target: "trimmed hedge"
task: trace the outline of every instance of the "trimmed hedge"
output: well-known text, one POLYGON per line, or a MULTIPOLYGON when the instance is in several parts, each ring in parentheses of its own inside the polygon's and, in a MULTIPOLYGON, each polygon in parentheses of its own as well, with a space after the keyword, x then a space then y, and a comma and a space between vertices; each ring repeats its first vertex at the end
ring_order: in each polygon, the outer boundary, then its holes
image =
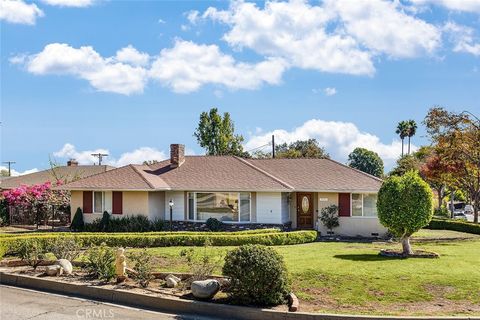
MULTIPOLYGON (((285 232, 273 231, 257 233, 247 232, 213 233, 198 232, 182 233, 136 233, 122 234, 114 233, 74 234, 76 233, 65 235, 68 237, 73 237, 81 247, 88 247, 105 243, 109 246, 114 247, 155 247, 178 246, 203 246, 208 238, 211 245, 216 246, 237 246, 246 244, 279 245, 289 245, 306 243, 315 241, 317 235, 317 231, 303 231, 285 232)), ((52 243, 52 239, 58 237, 58 234, 51 233, 43 235, 29 235, 14 237, 6 237, 0 238, 0 242, 6 245, 8 253, 15 254, 20 244, 29 239, 35 239, 41 242, 47 246, 52 243)))
POLYGON ((480 234, 480 224, 476 224, 474 223, 456 220, 438 219, 433 218, 430 222, 426 229, 445 230, 449 230, 462 232, 476 234, 480 234))

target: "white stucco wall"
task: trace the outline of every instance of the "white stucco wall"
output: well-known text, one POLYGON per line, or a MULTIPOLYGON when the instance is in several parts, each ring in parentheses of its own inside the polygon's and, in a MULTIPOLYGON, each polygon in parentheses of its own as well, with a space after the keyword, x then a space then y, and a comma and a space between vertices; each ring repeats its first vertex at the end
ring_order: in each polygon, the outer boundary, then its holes
POLYGON ((185 196, 183 191, 166 191, 165 194, 165 220, 169 220, 169 216, 170 212, 169 203, 170 199, 172 199, 174 203, 174 205, 172 215, 173 220, 185 220, 185 196))
MULTIPOLYGON (((380 224, 379 219, 375 217, 339 217, 339 226, 333 230, 334 234, 344 236, 352 236, 373 237, 372 233, 377 233, 380 237, 386 234, 388 230, 380 224)), ((322 235, 326 235, 328 230, 324 226, 320 224, 318 228, 322 235)))
POLYGON ((257 192, 256 197, 256 223, 263 223, 282 224, 282 196, 280 192, 257 192))
POLYGON ((286 223, 290 221, 290 216, 289 197, 289 193, 285 192, 281 194, 281 217, 282 223, 286 223))
POLYGON ((149 192, 148 195, 148 208, 149 210, 148 215, 150 220, 164 220, 165 218, 165 192, 161 191, 157 191, 159 192, 149 192))

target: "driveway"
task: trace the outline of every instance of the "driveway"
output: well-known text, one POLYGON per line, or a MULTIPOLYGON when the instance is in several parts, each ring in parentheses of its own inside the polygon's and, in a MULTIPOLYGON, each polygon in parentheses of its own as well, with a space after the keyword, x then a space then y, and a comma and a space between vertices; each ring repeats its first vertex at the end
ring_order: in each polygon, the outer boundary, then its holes
POLYGON ((71 297, 6 286, 0 285, 0 319, 11 320, 41 319, 57 320, 112 319, 110 320, 125 319, 155 319, 160 320, 185 319, 208 320, 204 317, 185 316, 169 314, 127 307, 84 299, 71 297))

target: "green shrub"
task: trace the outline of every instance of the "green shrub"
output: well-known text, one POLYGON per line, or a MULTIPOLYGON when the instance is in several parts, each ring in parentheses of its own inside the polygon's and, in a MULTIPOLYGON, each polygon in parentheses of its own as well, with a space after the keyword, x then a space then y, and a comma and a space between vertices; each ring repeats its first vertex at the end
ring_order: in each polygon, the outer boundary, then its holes
POLYGON ((0 201, 0 226, 8 225, 10 220, 9 216, 8 205, 5 199, 1 200, 0 201))
POLYGON ((85 226, 82 209, 79 206, 76 211, 71 223, 70 228, 73 231, 83 231, 85 226))
POLYGON ((111 229, 109 229, 110 225, 110 214, 106 211, 104 211, 102 217, 102 218, 99 225, 100 230, 98 231, 107 232, 111 229))
POLYGON ((217 233, 197 232, 169 232, 135 233, 58 233, 40 233, 10 236, 0 237, 0 241, 6 244, 8 249, 7 253, 16 254, 18 245, 29 239, 34 239, 48 246, 52 241, 61 235, 74 238, 80 247, 84 248, 105 243, 109 246, 114 247, 133 247, 137 248, 148 247, 183 246, 204 246, 206 241, 209 240, 212 246, 235 246, 247 244, 280 245, 289 245, 306 243, 315 241, 317 236, 317 232, 312 230, 297 231, 289 232, 280 232, 274 229, 267 230, 256 230, 236 232, 221 232, 217 233))
POLYGON ((338 227, 339 225, 338 210, 338 206, 334 205, 329 206, 321 209, 320 220, 329 231, 332 231, 332 229, 338 227))
POLYGON ((382 225, 389 229, 389 231, 402 240, 403 254, 408 255, 413 254, 409 240, 412 234, 428 224, 432 218, 433 214, 433 195, 430 187, 415 171, 410 171, 402 176, 392 176, 383 182, 378 194, 377 208, 379 220, 382 225))
POLYGON ((287 272, 285 264, 281 255, 276 252, 275 249, 258 245, 243 245, 227 253, 223 270, 223 274, 230 278, 231 282, 227 290, 229 295, 236 303, 261 306, 276 305, 283 303, 289 291, 289 286, 287 272))
POLYGON ((51 242, 49 246, 49 251, 58 259, 66 259, 72 261, 76 259, 80 253, 80 247, 77 240, 73 237, 72 237, 63 234, 54 238, 51 242))
POLYGON ((1 261, 7 252, 7 245, 1 242, 0 243, 0 259, 1 261))
POLYGON ((104 243, 103 243, 98 246, 94 246, 87 250, 86 255, 86 269, 90 276, 101 280, 108 281, 112 279, 115 275, 115 267, 114 263, 115 259, 115 251, 104 243))
POLYGON ((133 270, 135 271, 133 278, 140 286, 144 288, 148 287, 150 281, 154 279, 152 272, 152 255, 144 248, 141 252, 131 253, 128 256, 129 261, 132 263, 133 270))
POLYGON ((223 228, 223 222, 222 222, 215 218, 211 217, 207 219, 206 223, 207 229, 214 232, 221 231, 223 228))
POLYGON ((434 209, 434 216, 438 217, 449 218, 451 214, 449 210, 446 207, 442 206, 442 207, 434 209))
POLYGON ((27 262, 35 270, 45 257, 46 251, 46 247, 45 242, 39 241, 35 239, 27 239, 21 243, 17 248, 18 254, 22 260, 27 262))
POLYGON ((476 234, 480 234, 480 224, 477 224, 469 222, 463 221, 443 219, 435 219, 434 217, 426 228, 428 229, 443 230, 449 230, 468 233, 476 234))

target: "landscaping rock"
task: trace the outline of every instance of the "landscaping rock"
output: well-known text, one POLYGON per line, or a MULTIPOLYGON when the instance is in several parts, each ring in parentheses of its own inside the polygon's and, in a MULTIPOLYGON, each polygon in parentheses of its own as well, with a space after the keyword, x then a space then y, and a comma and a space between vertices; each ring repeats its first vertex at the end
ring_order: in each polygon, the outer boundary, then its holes
POLYGON ((193 281, 191 285, 191 291, 194 297, 201 299, 210 299, 214 297, 216 293, 220 290, 220 284, 217 280, 209 279, 210 280, 197 281, 193 281))
POLYGON ((52 266, 47 266, 45 272, 47 276, 58 276, 63 274, 64 269, 59 265, 50 265, 52 266))
POLYGON ((70 261, 66 259, 60 259, 55 262, 55 265, 57 265, 63 268, 63 272, 68 275, 72 274, 73 270, 73 267, 70 261))
POLYGON ((172 288, 174 288, 178 286, 178 284, 181 280, 181 279, 171 274, 169 274, 165 279, 167 287, 172 288))

